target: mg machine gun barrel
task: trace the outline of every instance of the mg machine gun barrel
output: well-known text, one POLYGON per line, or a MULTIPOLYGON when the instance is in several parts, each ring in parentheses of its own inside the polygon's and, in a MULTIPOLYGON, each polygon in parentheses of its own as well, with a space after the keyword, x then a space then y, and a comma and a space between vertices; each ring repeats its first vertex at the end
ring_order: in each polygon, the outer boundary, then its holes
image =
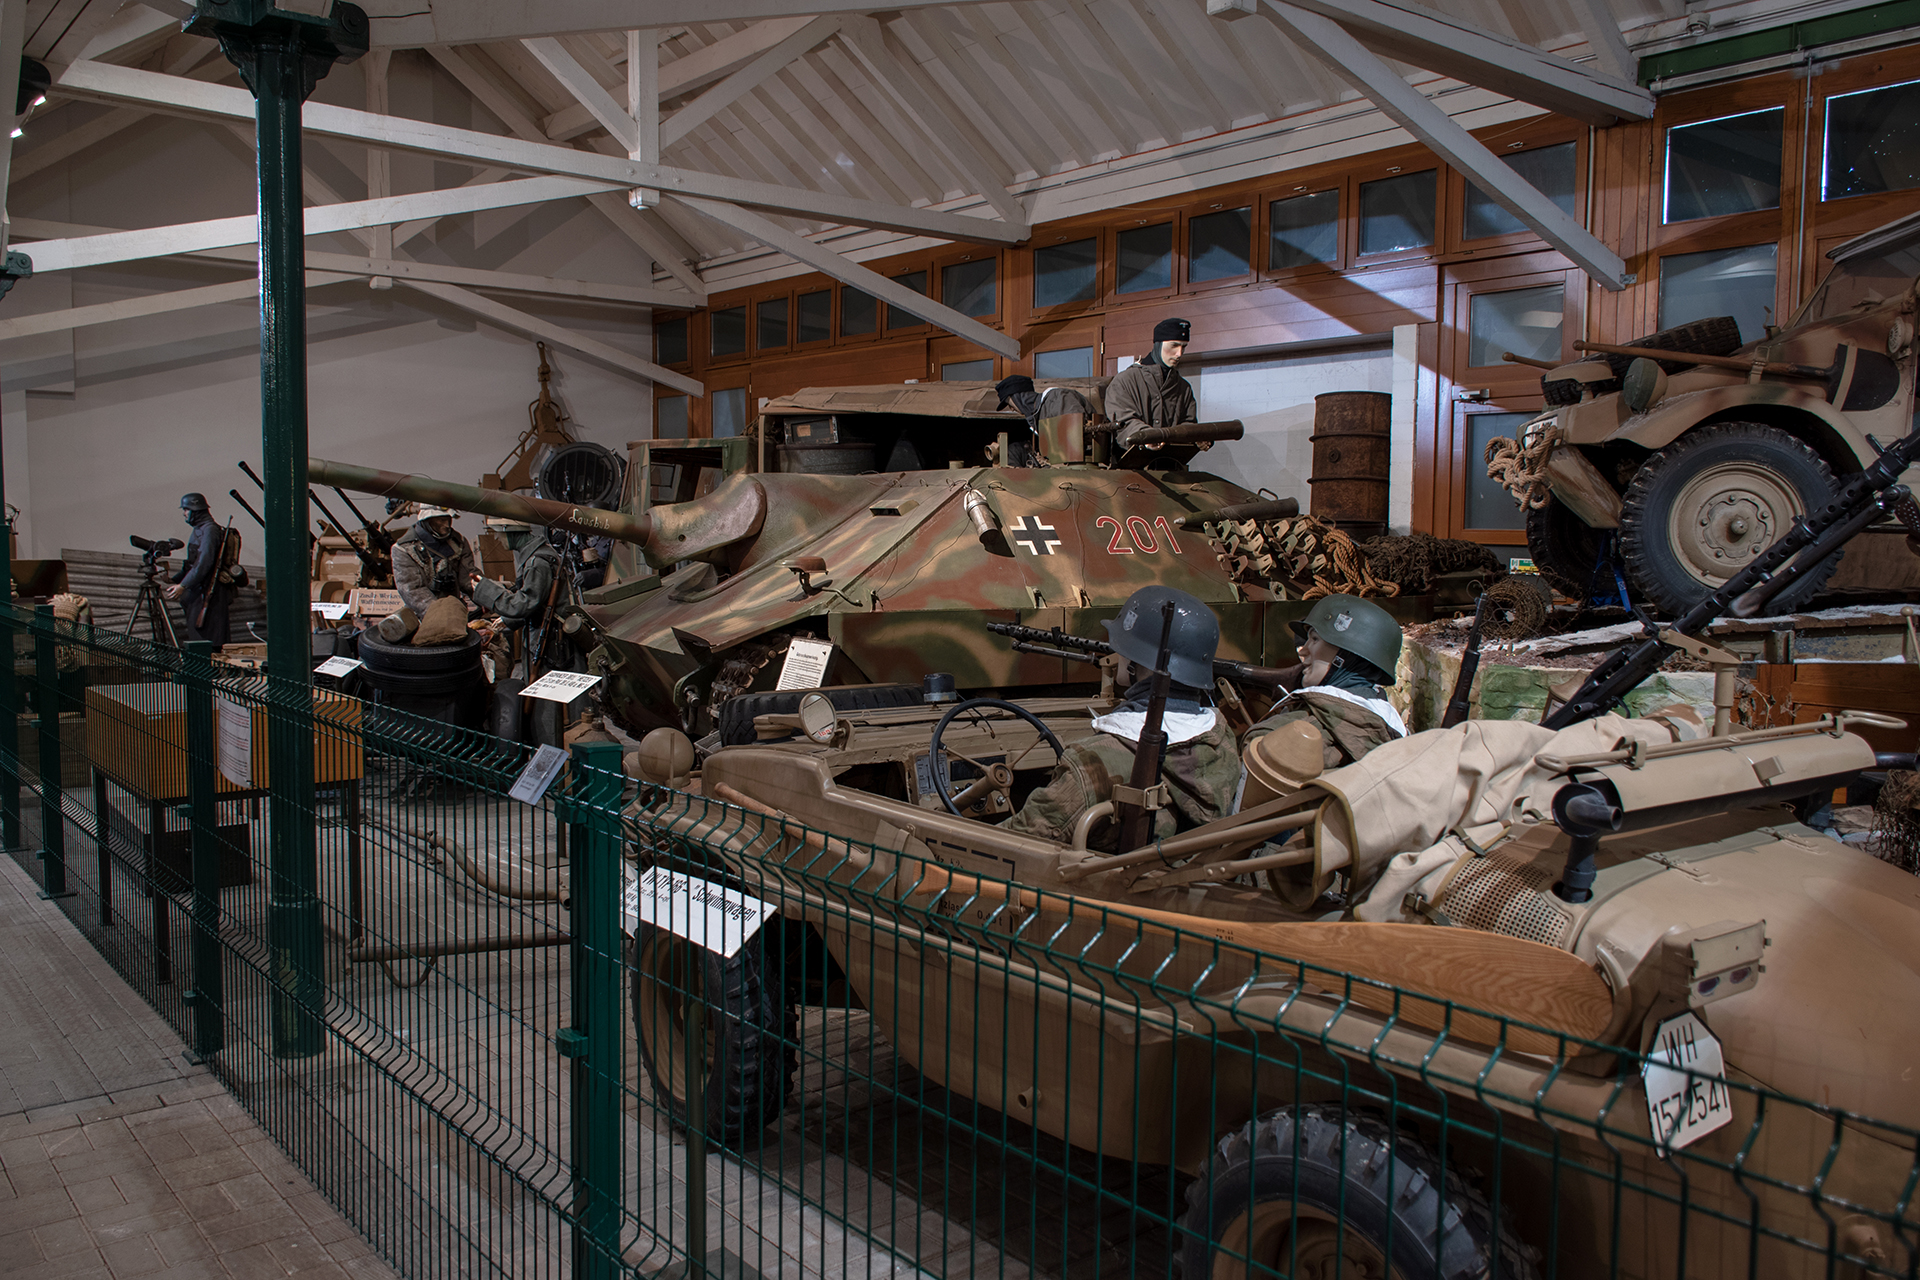
POLYGON ((1879 455, 1876 461, 1850 480, 1824 509, 1801 518, 1761 556, 1665 628, 1642 615, 1645 636, 1616 650, 1594 670, 1570 699, 1541 721, 1543 727, 1558 730, 1605 713, 1662 665, 1678 647, 1659 638, 1662 631, 1688 637, 1724 614, 1755 617, 1774 599, 1870 524, 1910 503, 1913 495, 1899 479, 1920 455, 1920 429, 1887 448, 1870 439, 1879 455))
POLYGON ((1243 438, 1244 426, 1240 419, 1209 423, 1182 423, 1167 427, 1149 427, 1136 431, 1125 439, 1125 444, 1130 447, 1171 444, 1193 444, 1220 441, 1236 441, 1243 438))
MULTIPOLYGON (((1114 651, 1109 642, 1072 635, 1058 628, 1044 629, 1009 623, 987 623, 987 631, 1009 638, 1015 651, 1093 664, 1114 651)), ((1292 669, 1260 666, 1226 659, 1216 659, 1213 663, 1213 674, 1240 683, 1277 689, 1292 669)))

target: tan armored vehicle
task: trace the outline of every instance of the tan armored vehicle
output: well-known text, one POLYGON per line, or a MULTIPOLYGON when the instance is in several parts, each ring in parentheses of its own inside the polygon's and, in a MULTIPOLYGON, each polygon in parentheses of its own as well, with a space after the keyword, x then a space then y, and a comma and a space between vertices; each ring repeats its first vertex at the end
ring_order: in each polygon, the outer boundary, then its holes
MULTIPOLYGON (((1798 518, 1824 506, 1838 483, 1875 460, 1874 436, 1883 442, 1906 435, 1914 412, 1915 280, 1920 274, 1920 218, 1917 213, 1832 249, 1833 268, 1788 323, 1766 339, 1742 346, 1732 318, 1704 321, 1626 345, 1576 344, 1590 358, 1543 374, 1550 409, 1521 430, 1527 465, 1507 482, 1527 510, 1528 551, 1563 594, 1583 596, 1610 534, 1636 597, 1668 616, 1678 615, 1758 556, 1798 518)), ((1783 611, 1798 607, 1826 581, 1837 558, 1777 602, 1783 611)))
MULTIPOLYGON (((658 1093, 685 1118, 690 1076, 682 1008, 689 987, 726 1011, 707 1031, 704 1128, 727 1145, 751 1147, 787 1103, 801 990, 842 976, 898 1053, 935 1082, 1090 1152, 1195 1174, 1175 1239, 1188 1275, 1781 1277, 1907 1273, 1920 1226, 1911 1209, 1920 1100, 1920 882, 1801 824, 1794 814, 1875 761, 1848 723, 1887 723, 1873 715, 1682 741, 1670 723, 1604 716, 1559 732, 1509 721, 1416 734, 1306 783, 1283 743, 1249 754, 1250 798, 1237 815, 1128 855, 1089 853, 1083 826, 1069 847, 1011 833, 979 819, 1011 812, 1050 772, 1057 743, 1091 732, 1084 699, 836 712, 822 700, 755 722, 766 743, 722 749, 705 760, 697 794, 647 786, 633 812, 642 861, 727 881, 778 905, 782 919, 728 962, 642 923, 634 942, 634 1020, 658 1093)), ((684 773, 692 757, 651 754, 655 772, 684 773)))

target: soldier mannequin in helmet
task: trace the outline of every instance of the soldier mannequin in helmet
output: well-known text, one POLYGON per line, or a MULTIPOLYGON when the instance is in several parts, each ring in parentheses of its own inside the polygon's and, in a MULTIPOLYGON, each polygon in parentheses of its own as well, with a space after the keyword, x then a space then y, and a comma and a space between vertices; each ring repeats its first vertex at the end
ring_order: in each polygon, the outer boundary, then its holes
POLYGON ((548 538, 524 522, 490 517, 486 522, 490 529, 501 536, 514 555, 516 577, 510 586, 472 573, 469 579, 472 598, 481 609, 495 612, 513 628, 537 627, 543 621, 559 566, 559 555, 548 538))
POLYGON ((224 529, 211 516, 205 496, 190 492, 181 498, 181 508, 185 521, 191 528, 181 571, 161 591, 168 600, 178 601, 186 618, 188 634, 194 639, 211 642, 216 648, 224 645, 229 639, 229 608, 232 584, 221 579, 224 529), (200 615, 203 601, 206 605, 204 616, 196 627, 194 619, 200 615))
POLYGON ((1382 607, 1358 597, 1337 593, 1318 600, 1306 618, 1291 625, 1301 638, 1298 687, 1275 705, 1270 715, 1244 733, 1240 746, 1245 751, 1260 737, 1293 722, 1311 722, 1325 741, 1324 769, 1333 769, 1354 762, 1379 745, 1407 735, 1406 724, 1384 696, 1384 687, 1392 685, 1402 643, 1401 627, 1382 607))
MULTIPOLYGON (((1004 829, 1069 844, 1076 821, 1090 807, 1112 799, 1114 786, 1128 784, 1144 719, 1161 638, 1163 603, 1171 598, 1176 606, 1168 668, 1172 681, 1162 723, 1168 741, 1160 774, 1171 795, 1172 807, 1154 814, 1153 837, 1164 838, 1231 813, 1241 768, 1230 728, 1211 706, 1212 666, 1219 639, 1219 620, 1201 600, 1176 589, 1150 585, 1137 591, 1123 604, 1119 616, 1104 622, 1113 648, 1122 659, 1123 705, 1091 722, 1098 734, 1067 746, 1047 785, 1034 791, 1004 829)), ((1117 851, 1119 826, 1111 821, 1093 829, 1087 847, 1108 852, 1117 851)))
POLYGON ((1197 402, 1190 383, 1176 371, 1190 339, 1191 326, 1185 319, 1167 318, 1158 323, 1153 331, 1153 349, 1145 358, 1117 374, 1109 384, 1104 396, 1105 413, 1116 429, 1115 443, 1125 449, 1133 432, 1150 427, 1169 427, 1197 421, 1197 402))
POLYGON ((422 618, 436 598, 464 595, 479 570, 470 541, 451 526, 455 512, 443 507, 422 506, 413 527, 392 549, 394 583, 404 605, 422 618))

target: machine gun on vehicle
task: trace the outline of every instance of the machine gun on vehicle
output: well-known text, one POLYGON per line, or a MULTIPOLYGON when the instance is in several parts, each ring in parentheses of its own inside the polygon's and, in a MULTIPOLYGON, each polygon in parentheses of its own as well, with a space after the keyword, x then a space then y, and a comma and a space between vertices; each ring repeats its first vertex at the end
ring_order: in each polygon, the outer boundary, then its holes
MULTIPOLYGON (((1017 624, 989 623, 985 626, 989 632, 1010 638, 1014 651, 1094 665, 1115 651, 1107 641, 1076 636, 1055 628, 1044 630, 1017 624)), ((1218 658, 1213 663, 1214 677, 1270 689, 1279 688, 1290 669, 1261 666, 1218 658)))
POLYGON ((1800 518, 1765 553, 1666 627, 1641 614, 1645 635, 1609 655, 1566 702, 1541 720, 1544 728, 1559 730, 1607 712, 1665 662, 1680 646, 1663 637, 1690 637, 1725 613, 1751 618, 1883 515, 1896 514, 1913 534, 1920 534, 1920 509, 1900 477, 1920 454, 1920 431, 1915 431, 1887 448, 1868 437, 1878 459, 1849 481, 1821 512, 1800 518))

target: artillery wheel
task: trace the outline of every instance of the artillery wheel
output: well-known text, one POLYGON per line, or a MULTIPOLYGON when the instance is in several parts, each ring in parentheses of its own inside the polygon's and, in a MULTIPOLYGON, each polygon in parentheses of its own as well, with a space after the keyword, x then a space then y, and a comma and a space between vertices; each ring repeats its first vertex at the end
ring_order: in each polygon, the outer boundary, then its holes
POLYGON ((1181 1259, 1184 1280, 1234 1280, 1254 1274, 1354 1280, 1468 1280, 1490 1274, 1495 1248, 1501 1254, 1499 1274, 1518 1280, 1537 1280, 1531 1252, 1504 1229, 1496 1237, 1489 1205, 1415 1140, 1395 1133, 1383 1122, 1328 1106, 1306 1105, 1270 1112, 1222 1138, 1203 1173, 1188 1189, 1181 1259))
POLYGON ((1540 574, 1555 591, 1584 605, 1590 588, 1599 587, 1611 596, 1614 585, 1610 574, 1603 574, 1596 583, 1594 570, 1605 547, 1607 531, 1592 529, 1555 497, 1545 507, 1528 509, 1526 513, 1526 536, 1528 552, 1540 574))
MULTIPOLYGON (((1831 470, 1810 447, 1781 429, 1749 423, 1726 423, 1697 428, 1651 456, 1636 473, 1623 498, 1620 549, 1635 591, 1670 618, 1681 614, 1747 566, 1803 516, 1830 503, 1836 486, 1831 470)), ((1836 553, 1769 607, 1778 613, 1796 609, 1820 589, 1839 562, 1836 553)))
POLYGON ((702 1072, 705 1133, 709 1140, 736 1149, 758 1145, 765 1130, 779 1119, 792 1088, 797 1062, 797 1017, 775 969, 780 957, 768 951, 782 934, 765 927, 728 959, 642 921, 637 926, 629 952, 632 1015, 639 1049, 657 1099, 678 1129, 688 1129, 691 1070, 702 1072), (704 1045, 689 1053, 686 1004, 689 992, 705 1007, 704 1045))
MULTIPOLYGON (((1042 720, 1018 704, 995 698, 975 698, 956 703, 941 718, 931 735, 929 753, 935 788, 945 807, 957 817, 967 817, 955 803, 955 791, 950 774, 947 751, 943 744, 943 735, 949 724, 963 713, 991 708, 1008 712, 1032 725, 1038 732, 1041 739, 1051 747, 1057 760, 1064 755, 1064 748, 1057 736, 1042 720)), ((1006 804, 999 809, 1000 814, 1011 814, 1010 795, 1006 804)), ((1010 767, 1016 767, 1023 755, 1005 763, 1010 767)))

